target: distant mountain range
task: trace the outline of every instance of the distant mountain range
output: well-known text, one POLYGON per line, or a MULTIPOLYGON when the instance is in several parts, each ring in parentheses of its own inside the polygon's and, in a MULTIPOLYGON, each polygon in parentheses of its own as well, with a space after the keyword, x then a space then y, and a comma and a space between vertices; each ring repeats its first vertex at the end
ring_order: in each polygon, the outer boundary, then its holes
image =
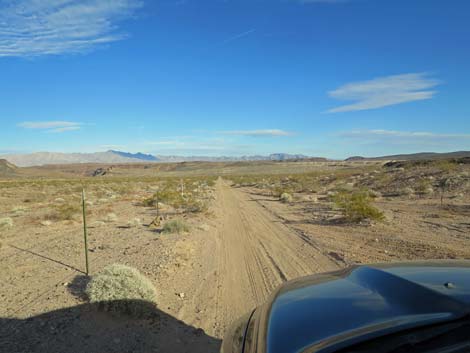
MULTIPOLYGON (((138 153, 132 153, 110 150, 106 152, 84 153, 64 153, 40 152, 28 154, 17 154, 1 155, 0 157, 5 159, 17 166, 22 167, 62 164, 93 163, 100 163, 104 164, 115 163, 115 164, 152 162, 173 162, 196 161, 244 161, 269 160, 276 161, 306 159, 312 158, 310 157, 298 154, 294 154, 278 153, 267 156, 252 156, 232 157, 222 156, 218 157, 196 156, 156 156, 148 154, 138 153)), ((323 158, 317 158, 320 160, 327 160, 323 158)))
POLYGON ((374 160, 425 160, 436 159, 457 158, 470 157, 470 151, 459 151, 455 152, 441 153, 429 152, 425 152, 410 154, 406 154, 392 155, 376 157, 368 157, 356 156, 347 158, 346 161, 374 160))
MULTIPOLYGON (((17 166, 22 167, 62 164, 95 163, 108 164, 143 163, 200 161, 215 162, 246 161, 274 161, 297 160, 322 161, 327 161, 328 159, 321 157, 311 157, 300 154, 277 153, 266 156, 259 155, 235 157, 227 156, 210 157, 206 156, 173 156, 155 155, 140 153, 133 153, 111 150, 106 152, 84 153, 63 153, 41 152, 26 154, 18 154, 0 155, 0 157, 17 166)), ((415 160, 432 159, 453 158, 470 157, 470 151, 458 151, 460 152, 440 153, 426 152, 420 153, 395 155, 376 157, 366 157, 356 156, 345 159, 347 161, 398 160, 415 160)), ((9 165, 9 170, 15 166, 9 165)))
POLYGON ((110 152, 119 155, 126 158, 138 159, 144 161, 159 161, 159 159, 155 156, 149 154, 137 153, 134 154, 126 152, 111 150, 107 152, 110 152))

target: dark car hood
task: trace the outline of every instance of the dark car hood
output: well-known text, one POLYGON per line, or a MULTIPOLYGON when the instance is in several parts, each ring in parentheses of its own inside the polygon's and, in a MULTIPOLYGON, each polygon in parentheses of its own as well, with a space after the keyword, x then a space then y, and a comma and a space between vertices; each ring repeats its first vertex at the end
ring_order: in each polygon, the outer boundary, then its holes
POLYGON ((362 341, 410 328, 461 318, 470 313, 470 262, 454 262, 410 263, 405 264, 358 266, 331 273, 306 277, 289 282, 279 289, 265 309, 266 313, 264 339, 266 353, 323 352, 331 352, 362 341))

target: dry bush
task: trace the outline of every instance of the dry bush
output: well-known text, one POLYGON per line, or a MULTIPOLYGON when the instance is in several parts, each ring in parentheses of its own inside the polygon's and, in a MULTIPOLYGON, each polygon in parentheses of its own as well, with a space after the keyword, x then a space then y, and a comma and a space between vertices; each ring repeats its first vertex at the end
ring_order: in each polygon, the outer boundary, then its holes
POLYGON ((344 215, 349 222, 358 223, 366 219, 375 220, 384 220, 384 214, 378 209, 371 204, 371 197, 369 192, 364 190, 350 193, 342 191, 336 194, 333 198, 336 206, 342 210, 344 215))
POLYGON ((81 207, 77 204, 78 205, 71 205, 63 204, 65 205, 61 205, 55 206, 54 210, 45 217, 48 220, 60 221, 67 220, 73 220, 80 215, 82 211, 81 207))
POLYGON ((178 219, 174 219, 169 221, 164 224, 163 229, 163 233, 167 234, 171 234, 175 233, 179 234, 183 232, 188 232, 190 229, 188 225, 182 220, 178 219))
POLYGON ((415 193, 419 195, 426 195, 431 194, 433 193, 433 189, 431 181, 428 179, 420 179, 418 183, 416 184, 415 189, 415 193))
POLYGON ((282 193, 280 196, 280 201, 284 203, 289 203, 293 201, 293 198, 291 194, 287 193, 282 193))
POLYGON ((123 265, 117 264, 113 264, 104 268, 101 272, 94 276, 88 284, 86 289, 86 293, 91 303, 97 304, 100 309, 106 311, 119 314, 125 314, 137 317, 142 317, 148 315, 148 309, 155 306, 156 292, 155 288, 151 282, 136 269, 123 265), (142 305, 142 303, 147 303, 150 305, 142 305))

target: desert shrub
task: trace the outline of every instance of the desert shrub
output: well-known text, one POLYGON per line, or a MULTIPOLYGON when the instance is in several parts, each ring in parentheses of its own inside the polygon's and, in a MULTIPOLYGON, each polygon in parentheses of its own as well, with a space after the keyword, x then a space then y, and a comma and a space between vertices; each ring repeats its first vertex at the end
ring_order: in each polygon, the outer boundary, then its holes
POLYGON ((179 207, 183 209, 186 212, 197 213, 204 212, 208 210, 208 203, 202 200, 198 200, 198 199, 191 197, 187 197, 184 201, 180 203, 179 207))
POLYGON ((188 232, 189 230, 189 226, 182 220, 178 219, 174 219, 169 221, 164 224, 163 229, 163 233, 170 234, 176 233, 179 234, 183 232, 188 232))
POLYGON ((147 207, 154 207, 156 204, 156 199, 154 195, 153 196, 146 198, 143 200, 142 201, 142 206, 147 207))
POLYGON ((163 188, 150 197, 143 200, 142 205, 146 207, 155 207, 157 203, 161 204, 163 203, 171 206, 176 209, 180 209, 185 212, 190 212, 195 213, 207 211, 208 207, 207 202, 199 198, 195 197, 195 195, 189 192, 182 193, 177 191, 175 185, 168 185, 163 188))
POLYGON ((117 264, 113 264, 106 267, 99 273, 92 277, 86 288, 86 293, 91 303, 97 304, 99 309, 119 314, 125 314, 138 317, 144 316, 148 313, 148 309, 154 307, 156 296, 156 290, 152 283, 136 269, 123 265, 117 264), (141 305, 144 303, 148 303, 148 305, 141 305))
POLYGON ((420 179, 418 183, 416 184, 415 189, 416 194, 421 195, 432 194, 433 192, 431 181, 427 179, 420 179))
POLYGON ((65 204, 63 205, 56 206, 52 212, 46 216, 46 219, 58 221, 65 220, 72 220, 83 211, 79 205, 67 205, 65 204))
POLYGON ((8 217, 4 217, 6 218, 0 218, 0 229, 5 229, 12 228, 13 226, 13 222, 12 218, 8 217))
POLYGON ((167 186, 156 192, 150 197, 143 200, 142 202, 143 206, 152 207, 156 206, 157 201, 160 203, 165 203, 170 205, 176 208, 185 200, 179 191, 178 193, 174 187, 167 186))
POLYGON ((284 203, 287 203, 292 202, 293 198, 291 194, 287 193, 282 193, 280 196, 280 201, 284 203))
POLYGON ((409 187, 405 187, 399 190, 398 191, 398 192, 400 196, 410 196, 414 194, 415 192, 415 190, 413 188, 409 187))
POLYGON ((272 190, 272 194, 275 198, 276 197, 280 198, 283 194, 287 194, 291 192, 291 190, 285 186, 282 186, 276 185, 271 188, 272 190))
POLYGON ((449 173, 455 171, 458 167, 458 166, 454 161, 450 160, 442 160, 435 162, 435 166, 443 173, 449 173))
POLYGON ((363 190, 350 193, 346 192, 340 192, 335 195, 334 198, 335 205, 342 210, 347 220, 351 222, 358 223, 366 219, 375 220, 383 220, 384 216, 383 213, 371 204, 371 198, 368 191, 363 190))

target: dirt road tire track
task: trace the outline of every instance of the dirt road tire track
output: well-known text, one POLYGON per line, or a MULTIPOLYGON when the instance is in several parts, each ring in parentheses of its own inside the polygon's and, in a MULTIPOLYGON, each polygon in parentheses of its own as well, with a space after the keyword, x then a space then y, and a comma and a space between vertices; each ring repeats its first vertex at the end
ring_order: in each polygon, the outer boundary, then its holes
POLYGON ((200 321, 197 323, 213 336, 222 337, 227 326, 235 319, 264 302, 276 287, 287 280, 302 276, 337 269, 337 264, 319 251, 305 242, 292 230, 251 198, 249 194, 231 187, 226 181, 219 179, 216 186, 216 192, 214 230, 206 235, 206 245, 200 254, 202 265, 209 272, 202 276, 206 279, 200 281, 193 300, 186 303, 181 309, 178 316, 185 321, 194 324, 194 308, 204 308, 204 315, 198 315, 200 321), (203 262, 208 262, 216 266, 215 270, 203 262))

